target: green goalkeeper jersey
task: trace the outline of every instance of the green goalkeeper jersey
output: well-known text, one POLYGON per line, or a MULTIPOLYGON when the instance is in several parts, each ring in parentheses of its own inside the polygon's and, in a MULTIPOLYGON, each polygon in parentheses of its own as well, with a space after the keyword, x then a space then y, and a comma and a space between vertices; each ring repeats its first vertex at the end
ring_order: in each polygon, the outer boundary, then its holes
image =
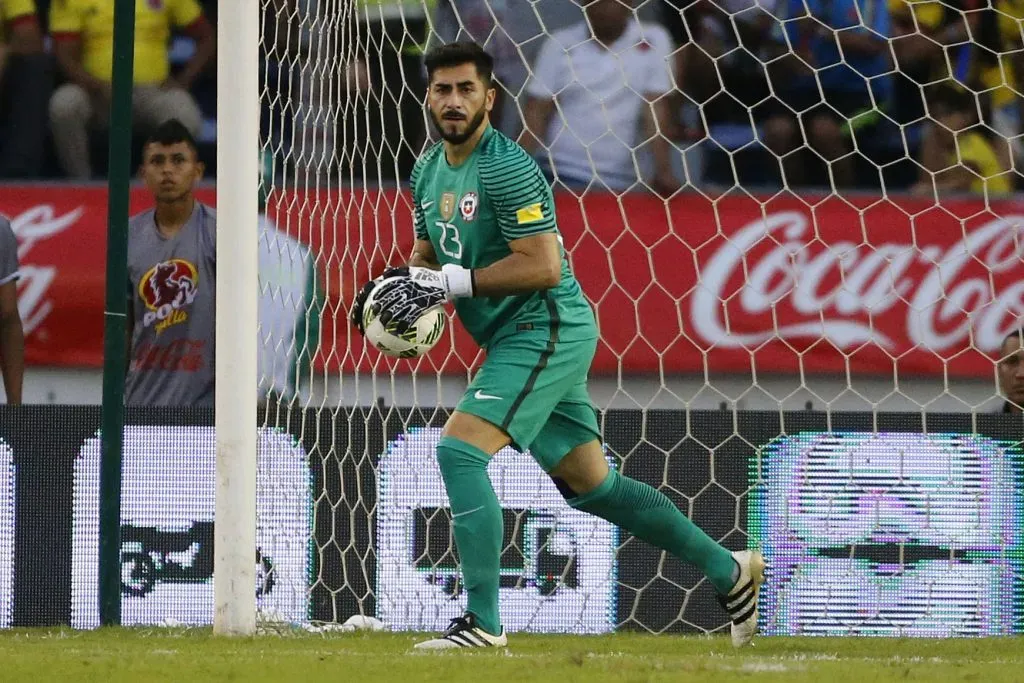
MULTIPOLYGON (((551 188, 534 160, 514 141, 488 126, 470 157, 455 168, 447 162, 443 143, 434 144, 416 162, 411 176, 416 238, 431 241, 440 264, 454 263, 470 269, 483 268, 511 254, 510 241, 542 233, 558 233, 551 188)), ((595 317, 570 269, 563 248, 560 283, 551 289, 513 296, 461 298, 455 301, 456 312, 469 333, 484 348, 507 334, 529 329, 550 328, 554 340, 571 341, 597 338, 595 317)))

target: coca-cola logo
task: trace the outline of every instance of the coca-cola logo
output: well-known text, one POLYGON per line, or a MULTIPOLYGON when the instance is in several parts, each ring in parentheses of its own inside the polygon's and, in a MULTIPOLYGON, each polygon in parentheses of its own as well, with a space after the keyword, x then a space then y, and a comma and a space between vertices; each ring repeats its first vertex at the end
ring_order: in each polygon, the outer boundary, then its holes
POLYGON ((897 243, 871 244, 851 240, 826 243, 817 238, 813 219, 799 211, 784 211, 753 221, 728 236, 700 269, 700 282, 691 299, 691 323, 702 338, 718 348, 754 348, 770 340, 822 339, 845 351, 868 343, 895 352, 910 348, 947 353, 970 347, 987 352, 998 349, 1003 338, 1019 326, 1024 310, 1024 262, 1021 243, 1024 215, 1009 215, 964 229, 962 238, 950 245, 897 243), (879 322, 894 315, 902 315, 902 325, 879 322))
POLYGON ((21 264, 18 288, 18 306, 25 334, 29 335, 37 331, 53 309, 53 302, 48 297, 49 288, 58 274, 57 266, 35 264, 28 258, 36 244, 62 232, 75 224, 85 212, 84 207, 78 207, 62 215, 58 215, 54 207, 48 204, 42 204, 26 210, 10 218, 12 229, 19 242, 18 255, 21 264))

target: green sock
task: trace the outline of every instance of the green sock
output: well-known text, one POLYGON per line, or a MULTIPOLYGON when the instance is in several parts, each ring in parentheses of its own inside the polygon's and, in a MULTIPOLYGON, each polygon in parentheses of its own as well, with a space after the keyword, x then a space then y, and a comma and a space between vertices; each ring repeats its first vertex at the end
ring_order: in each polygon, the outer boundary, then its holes
POLYGON ((604 481, 596 489, 567 501, 571 506, 607 520, 638 537, 701 569, 719 593, 726 593, 734 586, 736 565, 729 551, 713 540, 689 519, 661 492, 646 484, 621 475, 613 469, 604 481))
POLYGON ((475 616, 477 625, 494 636, 501 632, 498 602, 500 558, 503 529, 502 510, 487 473, 488 454, 472 445, 455 438, 443 436, 437 446, 438 462, 450 503, 455 541, 458 552, 468 599, 467 611, 475 616))

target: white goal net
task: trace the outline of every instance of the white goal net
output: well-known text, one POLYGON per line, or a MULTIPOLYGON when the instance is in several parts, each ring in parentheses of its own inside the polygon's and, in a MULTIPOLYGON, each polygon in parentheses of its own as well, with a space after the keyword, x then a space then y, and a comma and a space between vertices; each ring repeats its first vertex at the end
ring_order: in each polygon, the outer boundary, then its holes
MULTIPOLYGON (((761 547, 769 564, 761 627, 772 634, 980 635, 1024 629, 1024 455, 1018 402, 1024 402, 1021 340, 1008 339, 1024 315, 1023 206, 1015 192, 1024 54, 1018 3, 779 0, 596 0, 585 7, 567 0, 443 0, 438 1, 261 0, 261 146, 264 162, 260 268, 261 428, 291 434, 309 462, 309 481, 276 472, 274 452, 260 453, 258 530, 264 570, 258 603, 264 620, 338 624, 357 614, 374 617, 390 629, 441 630, 466 607, 446 498, 433 455, 439 432, 483 357, 455 319, 434 351, 417 361, 393 361, 368 348, 346 320, 355 291, 387 266, 406 262, 413 240, 408 171, 433 134, 424 111, 423 49, 453 39, 475 39, 496 57, 496 127, 526 145, 553 179, 560 230, 575 273, 597 313, 601 338, 590 382, 608 456, 625 473, 657 487, 728 548, 761 547), (296 533, 295 509, 308 510, 308 533, 296 533)), ((502 618, 508 629, 576 634, 631 629, 655 632, 713 632, 727 626, 709 585, 694 569, 568 506, 531 458, 509 450, 496 456, 489 470, 506 514, 501 576, 502 618)))

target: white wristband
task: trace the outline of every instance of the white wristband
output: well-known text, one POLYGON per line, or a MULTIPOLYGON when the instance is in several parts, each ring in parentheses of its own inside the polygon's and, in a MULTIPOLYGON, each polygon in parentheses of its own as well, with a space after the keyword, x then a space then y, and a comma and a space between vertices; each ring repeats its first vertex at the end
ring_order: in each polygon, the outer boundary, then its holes
POLYGON ((444 264, 441 269, 446 281, 446 288, 450 299, 470 297, 474 296, 473 278, 471 270, 454 264, 444 264))

